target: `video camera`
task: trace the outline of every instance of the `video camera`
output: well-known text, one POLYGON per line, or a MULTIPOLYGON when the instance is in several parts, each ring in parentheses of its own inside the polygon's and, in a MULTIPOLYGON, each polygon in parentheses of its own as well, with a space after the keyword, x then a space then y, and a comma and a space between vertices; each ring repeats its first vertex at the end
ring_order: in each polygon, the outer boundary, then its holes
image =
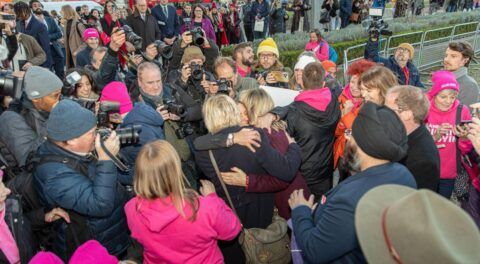
POLYGON ((390 36, 394 33, 388 29, 387 31, 388 25, 383 19, 383 9, 381 8, 370 8, 369 10, 369 14, 370 18, 362 22, 362 26, 366 29, 371 39, 377 39, 382 35, 386 36, 390 36))
POLYGON ((21 98, 21 97, 23 90, 23 78, 18 77, 14 76, 13 75, 12 71, 4 70, 0 70, 0 95, 5 96, 10 96, 17 99, 21 98))

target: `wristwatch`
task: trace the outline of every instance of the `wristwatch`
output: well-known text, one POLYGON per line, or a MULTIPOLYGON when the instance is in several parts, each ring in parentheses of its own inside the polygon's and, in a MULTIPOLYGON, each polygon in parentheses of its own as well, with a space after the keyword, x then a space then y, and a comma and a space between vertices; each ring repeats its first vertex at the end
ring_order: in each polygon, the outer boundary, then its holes
POLYGON ((234 143, 234 135, 233 133, 229 133, 227 139, 227 147, 231 147, 234 143))

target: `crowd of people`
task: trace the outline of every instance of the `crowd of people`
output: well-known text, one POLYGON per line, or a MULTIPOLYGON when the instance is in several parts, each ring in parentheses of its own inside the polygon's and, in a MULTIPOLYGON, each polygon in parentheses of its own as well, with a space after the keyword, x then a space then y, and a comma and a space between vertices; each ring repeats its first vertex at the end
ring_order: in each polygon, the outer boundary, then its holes
MULTIPOLYGON (((480 91, 477 81, 467 71, 476 54, 469 43, 460 41, 448 43, 442 68, 431 75, 431 87, 426 88, 414 63, 415 50, 410 43, 401 43, 389 58, 380 57, 378 39, 371 35, 366 46, 364 58, 349 65, 345 82, 337 77, 336 55, 318 29, 313 29, 306 45, 292 69, 282 63, 275 39, 265 37, 265 32, 276 30, 278 25, 266 22, 272 8, 282 1, 253 0, 251 11, 242 13, 251 15, 249 37, 263 39, 257 47, 241 38, 243 30, 238 28, 241 17, 234 2, 227 10, 220 6, 185 5, 182 16, 165 0, 150 9, 145 0, 136 0, 134 10, 126 17, 118 12, 114 1, 106 1, 104 14, 84 7, 62 6, 59 18, 45 12, 40 1, 3 6, 2 11, 16 16, 16 21, 3 21, 1 44, 0 95, 0 263, 259 263, 258 259, 270 263, 412 263, 476 263, 480 258, 480 158, 480 91), (235 43, 232 56, 221 55, 220 46, 235 43), (286 92, 294 95, 284 104, 279 103, 286 92)), ((309 9, 302 0, 295 10, 309 9)))

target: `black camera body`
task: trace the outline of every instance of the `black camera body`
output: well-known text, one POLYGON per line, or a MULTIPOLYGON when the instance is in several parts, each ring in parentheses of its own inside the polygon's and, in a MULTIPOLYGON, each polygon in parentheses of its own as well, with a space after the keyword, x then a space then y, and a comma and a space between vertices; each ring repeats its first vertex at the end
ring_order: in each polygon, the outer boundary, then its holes
POLYGON ((230 91, 230 89, 233 89, 233 85, 232 82, 226 79, 222 78, 220 78, 220 79, 216 81, 217 85, 218 85, 218 89, 217 93, 220 94, 222 94, 229 95, 230 91))
POLYGON ((203 66, 200 65, 195 63, 191 63, 189 66, 191 70, 191 79, 192 77, 193 81, 197 81, 197 82, 202 80, 205 73, 203 66))
MULTIPOLYGON (((139 132, 141 131, 142 127, 141 125, 133 125, 123 128, 119 128, 115 130, 116 133, 121 145, 133 145, 138 143, 139 139, 139 132)), ((111 130, 107 128, 102 128, 97 130, 102 140, 106 140, 110 135, 112 130, 111 130)))
POLYGON ((141 50, 143 45, 143 39, 135 33, 131 27, 127 25, 123 25, 119 30, 123 30, 125 34, 126 40, 127 41, 131 43, 135 48, 137 50, 141 50))
POLYGON ((178 139, 183 139, 190 135, 191 135, 196 131, 190 123, 181 123, 180 127, 174 131, 178 139))
POLYGON ((82 99, 71 96, 67 98, 81 105, 82 107, 91 111, 94 113, 95 113, 96 100, 86 99, 82 99))
POLYGON ((370 39, 377 39, 382 35, 386 36, 390 36, 394 33, 393 32, 388 30, 387 31, 388 25, 383 19, 383 9, 381 8, 373 8, 373 7, 369 9, 369 11, 370 19, 366 20, 362 22, 362 26, 367 29, 370 39))
POLYGON ((116 102, 105 101, 100 103, 99 109, 97 115, 97 124, 99 128, 108 128, 110 125, 110 119, 109 115, 113 112, 119 112, 120 107, 120 103, 116 102))
POLYGON ((197 46, 201 46, 203 45, 205 41, 203 32, 201 27, 195 27, 189 31, 192 36, 192 42, 197 46))
POLYGON ((15 99, 20 99, 23 91, 23 78, 13 76, 13 72, 12 71, 4 70, 0 70, 0 95, 3 96, 10 96, 15 99))
POLYGON ((164 42, 160 40, 157 40, 153 43, 157 49, 159 55, 161 55, 163 59, 170 60, 173 56, 173 49, 171 45, 168 45, 164 42))
POLYGON ((185 115, 186 111, 186 107, 185 109, 184 105, 178 104, 175 100, 171 99, 164 99, 164 102, 163 109, 168 111, 168 112, 176 115, 181 117, 185 115))

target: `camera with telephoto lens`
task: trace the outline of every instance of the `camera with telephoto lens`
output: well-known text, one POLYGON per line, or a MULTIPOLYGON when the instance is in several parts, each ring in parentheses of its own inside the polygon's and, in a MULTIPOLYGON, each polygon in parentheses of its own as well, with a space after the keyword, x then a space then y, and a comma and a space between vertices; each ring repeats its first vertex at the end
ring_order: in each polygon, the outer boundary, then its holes
POLYGON ((371 39, 377 39, 382 35, 386 36, 390 36, 394 33, 388 29, 387 31, 388 25, 383 19, 383 9, 381 8, 370 8, 369 11, 370 18, 362 22, 362 26, 366 29, 371 39))
POLYGON ((161 55, 163 59, 170 60, 173 56, 173 50, 172 45, 168 45, 164 42, 160 40, 157 40, 153 43, 157 49, 159 55, 161 55))
MULTIPOLYGON (((142 127, 141 125, 132 125, 124 128, 119 128, 115 130, 116 133, 121 145, 133 145, 139 142, 139 132, 141 131, 142 127)), ((102 128, 97 130, 102 140, 107 140, 110 135, 112 130, 111 130, 107 128, 102 128)))
POLYGON ((180 117, 184 116, 186 112, 186 110, 184 106, 180 104, 179 104, 173 99, 164 99, 163 109, 168 111, 168 112, 176 115, 180 117))
POLYGON ((204 71, 203 66, 200 65, 195 63, 191 63, 189 67, 190 67, 191 71, 191 78, 195 81, 201 81, 205 72, 204 71))
POLYGON ((109 128, 110 126, 110 114, 113 113, 119 112, 120 108, 120 103, 116 102, 106 101, 102 101, 104 102, 100 102, 99 111, 98 109, 97 118, 97 125, 100 129, 105 128, 109 128))
POLYGON ((196 45, 197 46, 201 46, 203 45, 205 41, 203 32, 201 27, 195 27, 189 31, 192 36, 192 43, 196 45))
POLYGON ((135 33, 131 27, 127 25, 123 25, 119 30, 123 30, 125 34, 126 40, 132 44, 136 50, 141 50, 142 48, 143 42, 142 38, 135 33))
POLYGON ((23 78, 18 77, 14 76, 13 75, 12 71, 4 70, 0 70, 0 95, 5 96, 10 96, 13 98, 19 99, 21 97, 23 90, 23 78))
POLYGON ((181 123, 180 127, 174 131, 178 139, 183 139, 190 135, 192 135, 195 131, 193 127, 192 127, 190 123, 181 123))
POLYGON ((224 78, 220 78, 220 79, 216 81, 216 83, 218 87, 218 89, 217 93, 220 94, 224 94, 228 96, 230 92, 230 89, 232 89, 232 82, 224 78))

